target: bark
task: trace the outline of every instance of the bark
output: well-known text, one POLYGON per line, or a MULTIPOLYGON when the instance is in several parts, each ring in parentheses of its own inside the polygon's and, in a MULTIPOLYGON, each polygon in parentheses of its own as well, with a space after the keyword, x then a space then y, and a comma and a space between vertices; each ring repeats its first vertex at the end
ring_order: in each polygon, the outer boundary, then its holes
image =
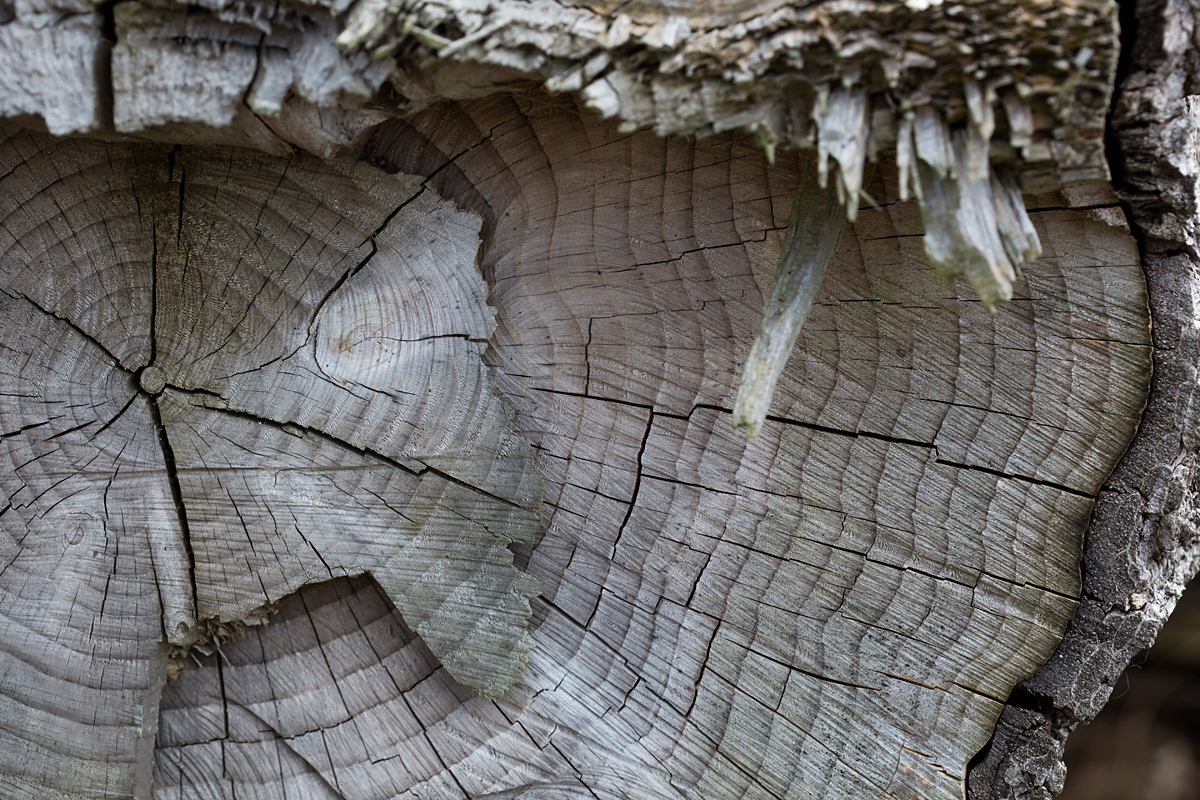
POLYGON ((1193 477, 1195 127, 1191 5, 1147 2, 1130 19, 1111 123, 1117 195, 1108 182, 1101 135, 1117 64, 1116 9, 1105 3, 664 6, 294 4, 189 6, 128 1, 111 7, 14 5, 0 31, 0 114, 14 119, 0 146, 0 418, 8 471, 0 529, 0 794, 16 797, 919 797, 1041 797, 1061 788, 1061 740, 1100 708, 1121 668, 1152 638, 1197 564, 1193 477), (850 218, 754 442, 735 432, 731 414, 797 193, 817 197, 810 159, 783 149, 815 147, 816 173, 850 218))
POLYGON ((1200 365, 1200 345, 1196 332, 1197 253, 1196 248, 1197 105, 1194 97, 1197 51, 1193 41, 1196 8, 1186 3, 1139 2, 1127 8, 1123 21, 1129 65, 1121 81, 1112 115, 1115 173, 1120 194, 1136 227, 1154 323, 1154 381, 1138 435, 1100 494, 1086 538, 1082 603, 1058 649, 1044 668, 1019 685, 998 723, 995 737, 971 775, 969 797, 1048 798, 1061 791, 1064 774, 1062 755, 1065 739, 1075 727, 1094 719, 1135 654, 1151 645, 1184 588, 1200 567, 1200 541, 1196 510, 1195 376, 1200 365))

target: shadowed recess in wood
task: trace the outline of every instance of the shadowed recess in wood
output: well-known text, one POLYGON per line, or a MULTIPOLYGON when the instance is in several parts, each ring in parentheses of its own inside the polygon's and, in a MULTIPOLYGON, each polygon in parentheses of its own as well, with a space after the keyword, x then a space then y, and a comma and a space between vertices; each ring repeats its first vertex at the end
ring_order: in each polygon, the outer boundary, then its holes
POLYGON ((238 621, 313 581, 370 572, 451 675, 485 694, 499 696, 518 678, 532 643, 525 629, 538 582, 514 568, 510 543, 531 544, 540 520, 541 484, 530 447, 516 434, 481 358, 496 323, 476 261, 481 221, 431 192, 419 177, 388 174, 362 163, 276 158, 246 151, 64 141, 17 131, 0 140, 0 459, 7 463, 0 484, 0 796, 145 796, 168 644, 185 648, 215 622, 238 621))
POLYGON ((308 588, 283 603, 278 620, 184 675, 167 690, 153 786, 155 798, 303 795, 334 798, 635 798, 704 800, 871 797, 958 800, 967 763, 988 739, 1006 694, 1049 656, 1077 605, 1081 537, 1097 490, 1134 433, 1147 392, 1150 344, 1143 277, 1111 192, 1026 197, 1045 254, 1013 282, 1013 301, 990 315, 965 279, 949 283, 929 269, 917 203, 900 199, 898 166, 885 160, 867 179, 880 208, 860 207, 829 267, 758 439, 748 444, 730 426, 737 381, 758 324, 799 180, 795 161, 780 156, 773 169, 749 142, 726 136, 671 142, 646 133, 625 136, 564 100, 531 95, 445 106, 377 131, 362 157, 386 169, 429 176, 425 183, 483 219, 480 260, 499 322, 487 358, 545 477, 544 530, 536 548, 518 551, 547 591, 533 600, 532 649, 523 678, 498 701, 467 693, 403 630, 378 589, 363 579, 308 588))

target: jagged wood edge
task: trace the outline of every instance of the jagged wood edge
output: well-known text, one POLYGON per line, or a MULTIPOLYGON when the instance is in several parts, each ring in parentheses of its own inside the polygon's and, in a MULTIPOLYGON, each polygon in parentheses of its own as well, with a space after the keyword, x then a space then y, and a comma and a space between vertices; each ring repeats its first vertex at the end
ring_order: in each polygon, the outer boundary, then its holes
POLYGON ((1151 645, 1189 580, 1200 571, 1200 390, 1197 379, 1200 363, 1200 254, 1196 246, 1200 128, 1200 102, 1186 98, 1196 91, 1200 46, 1180 32, 1192 32, 1200 19, 1200 4, 1194 0, 1133 0, 1122 7, 1123 61, 1110 122, 1110 157, 1117 191, 1131 217, 1147 282, 1153 326, 1153 375, 1150 394, 1138 433, 1099 495, 1085 539, 1081 604, 1053 656, 1040 671, 1018 685, 1009 697, 992 738, 968 771, 967 800, 1049 799, 1062 790, 1066 776, 1063 753, 1067 736, 1079 725, 1091 721, 1108 700, 1120 676, 1135 655, 1151 645))
POLYGON ((40 115, 55 135, 134 133, 175 122, 244 127, 240 144, 270 149, 285 140, 308 147, 268 121, 285 110, 290 92, 314 110, 347 111, 366 109, 385 116, 404 116, 440 99, 463 99, 517 88, 522 81, 544 81, 548 91, 574 92, 603 117, 616 116, 629 129, 652 127, 661 135, 700 135, 743 128, 769 152, 776 146, 812 147, 836 93, 847 90, 865 99, 863 146, 873 154, 894 145, 903 119, 922 108, 937 107, 955 120, 997 104, 1007 114, 1007 132, 993 154, 999 163, 1020 167, 1025 190, 1106 178, 1101 134, 1117 55, 1113 0, 983 0, 969 4, 944 4, 938 0, 848 4, 843 0, 766 0, 707 10, 651 1, 579 5, 555 0, 289 0, 272 6, 228 0, 143 0, 117 6, 92 0, 33 0, 0 24, 0 72, 13 79, 7 91, 0 91, 0 113, 40 115), (139 65, 130 60, 129 46, 181 44, 194 37, 222 39, 232 47, 226 76, 209 86, 204 108, 158 99, 156 109, 138 108, 139 65), (55 65, 68 80, 48 81, 45 66, 17 51, 60 46, 49 34, 74 36, 71 46, 95 50, 96 69, 60 57, 55 65), (311 53, 287 52, 299 21, 311 53), (91 96, 68 84, 95 82, 91 96), (70 24, 46 19, 70 10, 70 24), (134 103, 123 122, 121 99, 134 103), (184 22, 195 11, 197 26, 184 22))
POLYGON ((544 86, 548 92, 571 92, 602 117, 616 117, 623 132, 651 126, 658 135, 702 136, 740 128, 772 159, 776 146, 818 149, 818 183, 833 181, 850 221, 854 221, 865 163, 894 146, 900 166, 900 199, 917 196, 924 220, 929 263, 947 278, 965 274, 989 311, 1010 298, 1019 265, 1037 259, 1041 246, 1020 200, 1020 189, 1035 191, 1109 177, 1101 143, 1116 63, 1116 6, 1112 0, 988 0, 944 6, 931 0, 858 4, 841 0, 747 0, 714 10, 639 0, 612 7, 567 5, 560 0, 284 0, 272 6, 255 0, 134 0, 48 24, 45 12, 89 0, 31 0, 0 32, 0 114, 40 114, 52 132, 247 146, 286 156, 295 145, 329 158, 387 117, 404 117, 436 101, 544 86), (54 36, 65 23, 109 68, 88 73, 54 36), (75 108, 93 81, 93 106, 75 108), (70 80, 47 82, 46 74, 70 73, 70 80))
MULTIPOLYGON (((1051 664, 1015 691, 992 743, 971 774, 972 796, 986 796, 991 780, 1002 780, 1011 791, 1001 796, 1033 796, 1053 788, 1062 777, 1058 759, 1066 732, 1099 709, 1128 659, 1152 639, 1200 558, 1188 514, 1194 502, 1190 473, 1195 465, 1195 446, 1179 437, 1189 422, 1194 390, 1187 385, 1200 357, 1200 338, 1189 328, 1192 308, 1189 299, 1199 282, 1188 274, 1197 268, 1189 221, 1194 211, 1194 188, 1164 154, 1188 152, 1187 107, 1180 91, 1149 128, 1136 126, 1137 119, 1116 120, 1116 135, 1124 150, 1117 169, 1124 169, 1124 195, 1138 228, 1155 321, 1155 378, 1150 402, 1139 436, 1101 494, 1086 541, 1084 603, 1051 664), (1179 530, 1181 522, 1188 541, 1172 546, 1156 542, 1161 529, 1179 530), (1183 187, 1175 194, 1145 190, 1157 176, 1183 187), (1129 154, 1139 150, 1154 156, 1136 164, 1129 154), (1097 651, 1083 662, 1084 647, 1097 651)), ((1160 44, 1168 27, 1190 28, 1196 14, 1186 0, 1156 0, 1138 5, 1143 20, 1135 75, 1149 76, 1138 89, 1127 80, 1117 100, 1138 107, 1133 98, 1174 86, 1192 69, 1189 53, 1164 54, 1150 35, 1156 32, 1160 44)))
MULTIPOLYGON (((897 123, 914 109, 935 106, 959 118, 986 99, 1008 111, 1010 138, 997 155, 1004 163, 1023 163, 1026 181, 1071 182, 1105 178, 1102 133, 1116 59, 1115 1, 987 0, 954 5, 935 0, 910 0, 849 4, 843 0, 757 0, 716 7, 676 5, 657 0, 579 5, 559 0, 295 0, 261 5, 234 0, 142 0, 118 6, 98 0, 31 0, 0 14, 0 39, 12 52, 0 54, 14 81, 0 96, 0 113, 41 115, 54 134, 132 132, 198 112, 160 100, 161 120, 133 118, 129 129, 113 114, 114 92, 132 77, 114 17, 128 17, 140 44, 163 39, 151 29, 176 17, 174 36, 228 37, 236 60, 257 60, 237 82, 247 83, 226 99, 238 103, 242 124, 280 113, 289 89, 313 106, 327 109, 372 107, 398 117, 443 98, 454 100, 514 89, 514 82, 545 79, 547 90, 575 92, 600 115, 616 117, 632 128, 653 127, 660 135, 695 136, 742 128, 760 139, 763 146, 810 146, 833 91, 847 88, 870 96, 871 152, 895 144, 897 123), (51 34, 69 36, 113 68, 61 62, 67 83, 95 81, 95 92, 72 91, 17 50, 62 46, 51 34), (289 54, 287 40, 300 21, 313 52, 289 54), (210 27, 189 28, 178 18, 192 12, 210 27), (316 83, 304 72, 322 66, 316 83)), ((269 123, 257 133, 271 138, 269 123)))

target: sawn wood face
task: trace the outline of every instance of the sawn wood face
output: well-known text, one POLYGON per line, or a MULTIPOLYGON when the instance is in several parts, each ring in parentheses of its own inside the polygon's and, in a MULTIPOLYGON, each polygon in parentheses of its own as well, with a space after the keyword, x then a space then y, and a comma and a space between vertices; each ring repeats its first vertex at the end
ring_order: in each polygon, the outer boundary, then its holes
POLYGON ((241 620, 310 582, 370 571, 441 661, 462 682, 497 697, 518 678, 531 642, 525 629, 537 583, 514 568, 509 542, 533 542, 542 487, 528 445, 516 435, 480 359, 495 323, 475 261, 480 221, 424 188, 420 178, 391 176, 365 164, 276 159, 246 152, 56 140, 17 131, 0 142, 0 376, 4 505, 0 520, 0 794, 7 796, 126 796, 149 791, 151 753, 169 645, 186 650, 213 625, 241 620))
POLYGON ((1046 253, 1015 284, 1016 299, 990 316, 967 285, 940 279, 926 263, 916 205, 898 202, 894 165, 880 164, 867 190, 881 207, 862 206, 833 259, 759 438, 750 445, 730 427, 730 411, 798 183, 786 154, 774 166, 735 136, 689 142, 622 134, 564 101, 535 94, 439 107, 378 129, 357 163, 280 159, 228 151, 59 143, 18 133, 4 147, 4 215, 4 324, 6 408, 3 440, 14 464, 3 525, 0 624, 38 636, 0 634, 0 693, 27 710, 0 734, 32 783, 32 764, 74 764, 92 781, 164 797, 953 798, 1012 686, 1049 658, 1078 602, 1080 542, 1096 492, 1135 432, 1149 384, 1149 315, 1134 242, 1111 199, 1027 198, 1046 253), (275 618, 167 685, 153 762, 148 745, 168 640, 197 616, 237 617, 312 582, 363 571, 286 596, 275 618), (65 752, 39 737, 79 707, 121 709, 89 752, 65 752), (452 680, 520 664, 522 611, 533 582, 532 648, 520 680, 495 701, 452 680), (53 692, 9 642, 50 640, 69 629, 53 692), (120 677, 89 656, 100 645, 119 649, 120 677), (78 558, 63 541, 69 527, 99 555, 78 558))

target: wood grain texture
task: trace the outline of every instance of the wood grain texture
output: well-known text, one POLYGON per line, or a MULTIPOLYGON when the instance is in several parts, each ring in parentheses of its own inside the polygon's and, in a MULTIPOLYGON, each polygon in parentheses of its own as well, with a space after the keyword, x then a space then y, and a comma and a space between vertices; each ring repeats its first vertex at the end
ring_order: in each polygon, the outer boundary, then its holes
POLYGON ((0 515, 0 796, 123 797, 148 794, 158 699, 166 675, 168 648, 194 645, 211 622, 235 622, 313 581, 371 572, 451 674, 485 694, 498 696, 518 678, 531 643, 525 629, 538 583, 514 568, 510 542, 533 542, 542 487, 528 445, 516 435, 481 359, 495 322, 475 260, 480 220, 437 197, 411 176, 389 176, 366 164, 274 159, 250 151, 188 150, 64 140, 10 131, 0 143, 0 376, 4 504, 0 515))
POLYGON ((1154 1, 1129 4, 1123 24, 1129 66, 1119 86, 1112 117, 1112 151, 1118 194, 1129 209, 1140 244, 1154 322, 1154 379, 1139 433, 1101 492, 1086 539, 1084 601, 1051 659, 1038 673, 1021 682, 1004 711, 991 744, 969 776, 970 799, 1050 798, 1062 789, 1065 772, 1062 757, 1065 740, 1077 726, 1091 721, 1106 703, 1132 660, 1153 642, 1183 591, 1200 569, 1200 516, 1196 513, 1200 491, 1196 408, 1197 371, 1200 366, 1200 334, 1197 330, 1200 254, 1196 252, 1200 125, 1200 106, 1195 97, 1198 48, 1179 32, 1197 28, 1196 4, 1154 1))
POLYGON ((773 160, 777 148, 815 148, 821 185, 831 180, 852 222, 867 161, 896 149, 901 201, 912 191, 922 209, 930 264, 948 278, 966 275, 989 309, 1011 298, 1017 269, 1041 253, 1035 230, 1020 201, 1020 190, 1040 191, 1109 178, 1102 148, 1104 125, 1116 62, 1116 5, 1111 1, 988 0, 947 5, 923 1, 847 5, 841 1, 721 5, 637 4, 565 4, 556 0, 478 3, 467 0, 287 2, 123 2, 86 14, 87 0, 24 0, 0 16, 12 54, 0 57, 0 114, 61 133, 76 132, 178 143, 235 145, 286 156, 295 145, 323 158, 357 150, 370 127, 390 118, 403 118, 435 102, 543 87, 550 92, 570 92, 601 117, 619 119, 621 131, 651 128, 660 135, 705 135, 742 130, 773 160), (44 76, 61 72, 67 80, 54 84, 44 76))
POLYGON ((282 628, 264 628, 169 686, 165 706, 174 710, 156 756, 155 794, 164 797, 283 796, 320 783, 331 797, 960 797, 968 762, 987 741, 1011 687, 1048 658, 1078 605, 1080 540, 1099 488, 1136 429, 1150 378, 1146 295, 1129 231, 1099 221, 1112 207, 1074 209, 1060 196, 1036 200, 1031 214, 1047 253, 1014 284, 1015 300, 990 316, 967 285, 945 282, 926 267, 917 207, 899 200, 896 167, 883 163, 867 187, 882 209, 861 208, 827 274, 759 439, 749 444, 732 431, 729 409, 777 258, 797 176, 786 161, 771 169, 749 145, 724 136, 692 143, 624 135, 562 101, 530 95, 447 107, 379 129, 363 158, 386 169, 429 176, 428 185, 483 219, 481 261, 498 321, 489 354, 501 392, 517 411, 516 427, 533 445, 546 488, 541 540, 520 557, 546 590, 534 604, 533 649, 522 681, 497 702, 467 695, 424 657, 400 656, 408 634, 382 642, 378 590, 367 584, 322 586, 319 612, 290 599, 288 624, 315 631, 317 644, 289 649, 282 628), (221 727, 251 705, 246 684, 219 686, 235 667, 243 674, 272 672, 282 679, 258 686, 252 703, 282 715, 263 726, 221 727), (410 717, 390 730, 366 720, 410 717))

